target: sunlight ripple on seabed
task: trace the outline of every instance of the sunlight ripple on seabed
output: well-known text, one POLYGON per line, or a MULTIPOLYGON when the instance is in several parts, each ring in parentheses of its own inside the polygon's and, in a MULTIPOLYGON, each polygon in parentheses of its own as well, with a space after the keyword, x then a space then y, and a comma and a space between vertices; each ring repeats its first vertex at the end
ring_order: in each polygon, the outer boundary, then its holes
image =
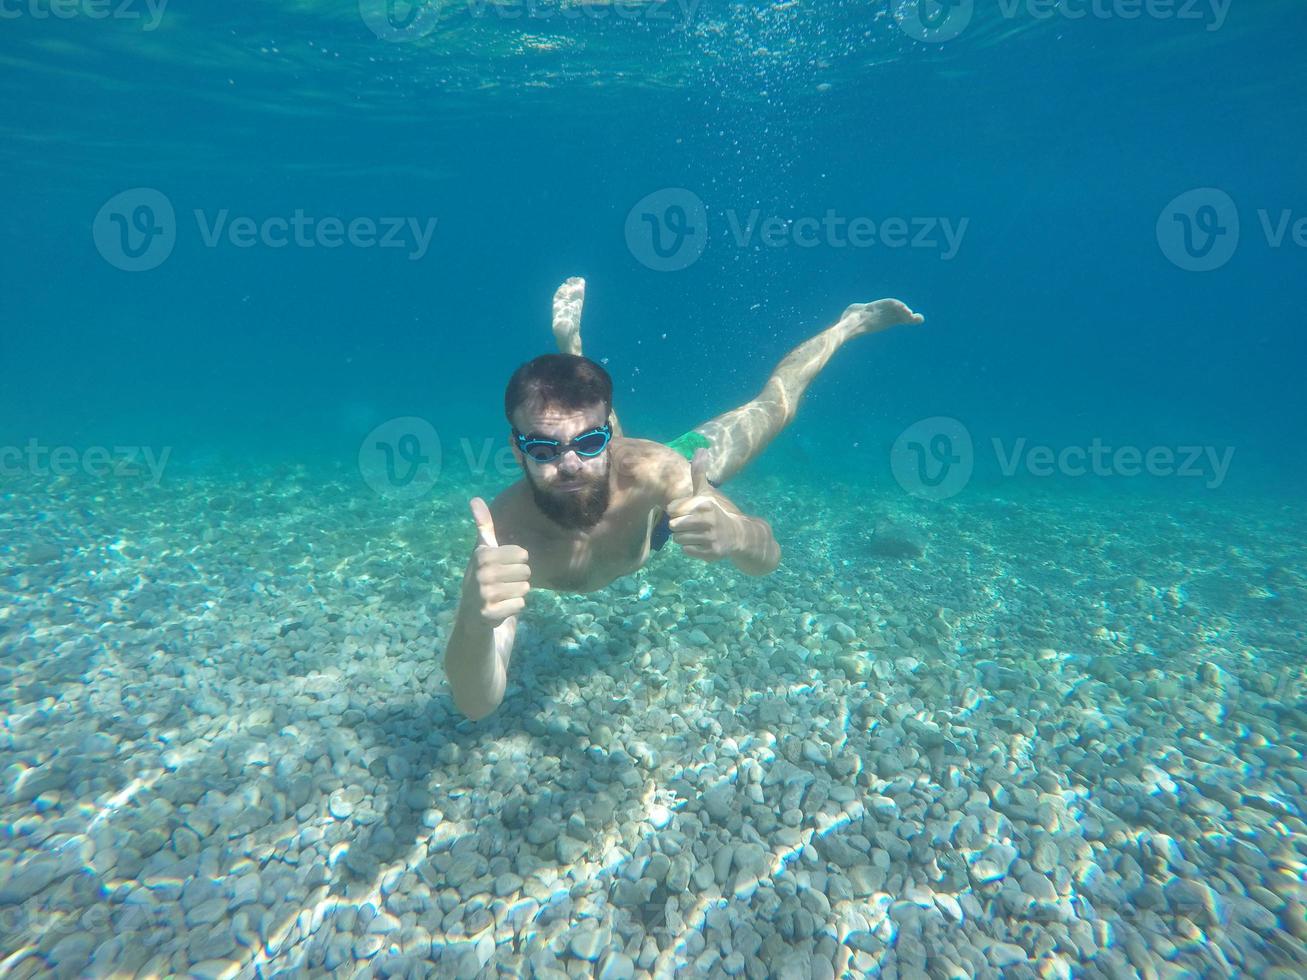
MULTIPOLYGON (((117 813, 140 792, 149 788, 163 775, 164 769, 148 777, 136 777, 129 784, 98 807, 82 833, 69 835, 67 839, 48 849, 52 854, 62 854, 76 847, 87 840, 88 835, 102 823, 117 813)), ((42 939, 50 932, 63 927, 64 915, 46 914, 38 918, 42 928, 27 937, 28 941, 0 961, 0 977, 6 976, 11 969, 39 947, 42 939)))
MULTIPOLYGON (((407 853, 380 872, 368 893, 355 897, 330 896, 313 901, 286 917, 240 965, 242 971, 292 967, 303 963, 307 952, 301 941, 314 933, 335 910, 349 907, 381 909, 386 895, 398 878, 429 857, 432 850, 447 850, 474 829, 461 823, 441 823, 417 839, 407 853), (293 945, 299 945, 288 960, 283 958, 293 945)), ((556 902, 565 900, 577 884, 600 884, 606 891, 630 859, 615 832, 596 842, 596 849, 605 859, 596 863, 582 862, 568 869, 576 879, 569 885, 567 873, 558 876, 549 895, 539 902, 523 896, 492 909, 494 921, 474 935, 429 934, 432 946, 452 950, 474 950, 482 966, 490 960, 496 946, 516 940, 525 945, 539 933, 537 926, 556 902), (522 913, 534 905, 529 918, 522 921, 522 913)), ((763 875, 740 875, 727 895, 698 898, 681 917, 682 926, 664 947, 684 956, 691 933, 704 929, 708 913, 733 901, 748 901, 764 879, 777 879, 814 839, 838 832, 865 815, 863 804, 856 800, 844 805, 842 813, 824 815, 816 827, 808 828, 795 846, 768 854, 768 870, 763 875)), ((687 802, 653 781, 641 793, 642 823, 649 828, 642 839, 650 842, 687 802)), ((742 766, 752 763, 765 767, 777 758, 770 745, 762 741, 740 748, 756 750, 726 770, 722 781, 737 783, 742 766)), ((664 775, 662 785, 695 777, 709 762, 684 765, 664 775)), ((547 945, 559 953, 565 948, 567 931, 550 923, 542 928, 551 933, 547 945)), ((347 852, 349 844, 341 842, 332 849, 327 865, 334 868, 347 852)), ((402 953, 398 939, 392 939, 376 955, 402 953)), ((848 712, 844 710, 841 745, 847 740, 848 712)), ((797 689, 809 689, 811 685, 792 685, 797 689)))

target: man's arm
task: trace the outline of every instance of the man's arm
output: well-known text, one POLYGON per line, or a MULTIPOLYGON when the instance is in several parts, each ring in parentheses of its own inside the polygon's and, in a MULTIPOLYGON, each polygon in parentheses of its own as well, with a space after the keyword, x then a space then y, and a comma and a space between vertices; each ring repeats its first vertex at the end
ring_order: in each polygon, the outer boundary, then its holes
MULTIPOLYGON (((478 609, 479 601, 465 590, 445 652, 445 670, 457 708, 471 720, 480 720, 493 712, 503 700, 518 618, 513 615, 494 627, 484 622, 478 609)), ((469 565, 469 576, 474 571, 469 565)))
POLYGON ((458 612, 446 649, 445 668, 456 706, 470 719, 478 720, 492 713, 503 699, 519 613, 525 606, 525 597, 529 591, 530 570, 526 550, 516 546, 500 547, 497 543, 491 513, 483 500, 474 497, 471 506, 478 533, 478 543, 464 576, 458 612))
POLYGON ((707 456, 704 450, 699 450, 690 465, 688 479, 683 470, 669 481, 667 510, 673 537, 688 555, 709 561, 727 558, 743 573, 754 576, 769 574, 780 564, 780 549, 769 524, 763 519, 746 515, 727 497, 709 484, 706 474, 707 456), (686 483, 691 494, 685 496, 686 483))
POLYGON ((780 560, 780 548, 775 539, 769 523, 762 518, 745 515, 727 498, 717 490, 709 488, 714 499, 734 518, 737 532, 737 542, 727 556, 738 569, 748 575, 757 576, 769 574, 778 567, 780 560))

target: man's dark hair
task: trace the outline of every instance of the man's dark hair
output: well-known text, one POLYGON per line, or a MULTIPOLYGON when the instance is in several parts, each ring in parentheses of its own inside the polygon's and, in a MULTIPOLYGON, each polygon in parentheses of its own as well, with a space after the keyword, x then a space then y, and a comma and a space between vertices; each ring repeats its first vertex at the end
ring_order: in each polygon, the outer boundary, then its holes
POLYGON ((584 356, 555 353, 540 356, 521 365, 510 378, 505 394, 505 413, 510 422, 517 407, 525 401, 535 399, 543 404, 568 408, 579 408, 602 402, 606 412, 612 407, 612 382, 608 373, 600 364, 584 356))

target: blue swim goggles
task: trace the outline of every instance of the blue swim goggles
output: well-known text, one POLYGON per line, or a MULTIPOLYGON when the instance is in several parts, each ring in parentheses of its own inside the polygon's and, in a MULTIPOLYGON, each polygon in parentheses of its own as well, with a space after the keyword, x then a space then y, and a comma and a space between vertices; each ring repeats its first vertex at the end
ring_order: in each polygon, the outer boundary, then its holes
POLYGON ((564 444, 556 440, 544 438, 537 435, 526 435, 514 428, 513 433, 516 444, 522 453, 538 463, 550 463, 555 461, 568 451, 573 451, 580 457, 591 458, 600 455, 607 446, 612 436, 610 424, 606 424, 601 427, 584 433, 564 444))

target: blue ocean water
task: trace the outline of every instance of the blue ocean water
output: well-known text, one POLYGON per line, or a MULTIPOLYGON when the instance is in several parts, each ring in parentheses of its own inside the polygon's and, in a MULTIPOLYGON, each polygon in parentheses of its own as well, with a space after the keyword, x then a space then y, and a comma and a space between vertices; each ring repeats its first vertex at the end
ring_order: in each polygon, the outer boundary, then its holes
POLYGON ((381 40, 352 4, 127 5, 59 17, 40 0, 24 0, 6 20, 5 345, 4 427, 11 442, 170 444, 179 458, 221 450, 239 458, 348 454, 361 426, 402 414, 431 418, 449 438, 499 436, 500 385, 513 365, 548 348, 548 296, 567 275, 587 277, 586 351, 609 358, 626 415, 652 436, 666 439, 754 395, 778 357, 855 302, 896 295, 929 317, 927 328, 844 352, 810 393, 799 430, 836 467, 884 473, 893 436, 919 418, 957 417, 979 442, 1156 446, 1233 446, 1231 476, 1252 491, 1292 493, 1303 404, 1294 381, 1304 350, 1292 285, 1302 267, 1302 123, 1299 7, 1288 3, 1121 5, 962 4, 940 8, 966 24, 954 38, 916 41, 900 10, 883 4, 682 5, 651 8, 445 5, 410 38, 381 40), (97 250, 92 227, 103 204, 134 187, 158 190, 174 208, 175 246, 156 269, 124 273, 97 250), (1196 187, 1223 191, 1238 209, 1238 249, 1217 270, 1182 270, 1159 245, 1157 222, 1172 200, 1196 187), (220 220, 289 221, 298 211, 309 221, 399 218, 434 229, 427 247, 310 246, 236 245, 220 220), (686 188, 705 206, 703 254, 679 271, 654 271, 634 255, 624 228, 634 205, 663 188, 686 188), (855 221, 904 221, 902 241, 851 246, 840 229, 855 221), (837 230, 764 239, 761 223, 830 216, 837 230))
POLYGON ((0 0, 0 229, 0 976, 1298 976, 1307 966, 1303 518, 1302 284, 1307 261, 1305 10, 1289 0, 829 0, 569 4, 547 0, 0 0), (585 278, 584 351, 608 366, 626 433, 666 441, 755 396, 780 358, 856 303, 896 296, 927 320, 847 344, 812 383, 793 425, 726 491, 774 527, 783 563, 758 579, 667 550, 595 595, 531 593, 500 711, 474 724, 455 711, 441 665, 474 532, 466 503, 512 482, 502 392, 513 367, 552 348, 550 297, 571 276, 585 278), (437 463, 412 487, 394 466, 437 463))

